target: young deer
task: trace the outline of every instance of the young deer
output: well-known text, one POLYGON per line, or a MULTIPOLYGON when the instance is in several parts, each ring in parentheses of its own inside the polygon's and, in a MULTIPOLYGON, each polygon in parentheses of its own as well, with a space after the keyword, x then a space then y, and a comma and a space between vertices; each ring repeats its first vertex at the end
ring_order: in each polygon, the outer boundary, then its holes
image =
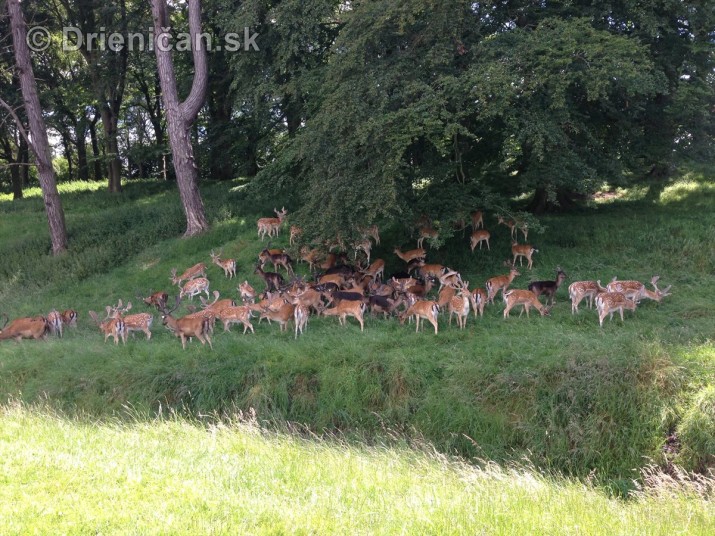
POLYGON ((521 267, 523 264, 523 258, 526 258, 528 262, 527 268, 531 270, 533 265, 532 256, 533 254, 539 251, 528 244, 524 244, 520 245, 516 242, 512 242, 512 248, 513 260, 512 265, 516 266, 515 265, 517 258, 519 258, 521 267))
POLYGON ((106 313, 107 317, 104 321, 100 321, 97 313, 93 311, 89 311, 90 316, 105 336, 104 343, 111 335, 114 339, 115 346, 117 345, 120 337, 125 345, 126 343, 126 334, 124 322, 121 318, 111 318, 112 306, 106 306, 106 313))
POLYGON ((514 266, 512 267, 509 274, 493 277, 487 280, 485 285, 487 292, 487 301, 493 304, 494 300, 500 289, 504 293, 509 286, 516 277, 521 275, 514 266))
POLYGON ((479 245, 479 249, 482 250, 482 242, 486 242, 488 250, 490 250, 490 245, 489 243, 490 235, 489 231, 483 230, 484 229, 472 232, 470 240, 470 248, 473 253, 477 245, 479 245))
POLYGON ((279 290, 283 286, 285 282, 283 278, 279 273, 273 272, 266 272, 257 264, 254 273, 258 274, 263 278, 266 285, 266 292, 279 290))
POLYGON ((577 281, 568 286, 568 290, 572 305, 571 309, 573 314, 578 313, 578 306, 583 299, 587 298, 589 308, 592 308, 594 299, 600 292, 607 292, 607 289, 601 286, 600 280, 596 281, 577 281))
POLYGON ((484 228, 483 218, 483 214, 481 210, 478 210, 471 213, 470 216, 471 220, 472 230, 475 231, 480 228, 484 228))
POLYGON ((469 282, 464 282, 457 295, 452 297, 449 303, 449 320, 448 324, 451 326, 452 315, 457 315, 457 322, 460 329, 465 329, 470 309, 470 298, 469 300, 470 293, 468 289, 469 282))
POLYGON ((596 305, 599 316, 599 323, 602 328, 605 316, 610 314, 610 319, 612 320, 614 312, 619 311, 622 322, 624 321, 623 313, 624 309, 635 311, 637 305, 636 302, 628 298, 622 292, 606 292, 599 294, 596 298, 596 305))
POLYGON ((479 288, 472 290, 469 297, 474 312, 474 316, 476 319, 478 315, 483 317, 484 311, 485 306, 487 301, 487 293, 483 288, 479 288))
POLYGON ((236 274, 236 259, 229 259, 221 260, 220 257, 222 253, 221 249, 217 255, 212 249, 210 256, 213 263, 223 269, 225 276, 229 278, 233 278, 236 274))
POLYGON ((246 280, 237 287, 242 303, 246 305, 255 303, 256 293, 255 289, 249 284, 246 280))
POLYGON ((546 296, 546 302, 548 305, 550 297, 552 307, 555 302, 555 294, 567 276, 561 269, 560 267, 557 267, 557 276, 555 281, 535 281, 528 284, 528 290, 532 291, 537 297, 542 294, 546 296))
POLYGON ((503 315, 505 319, 509 317, 509 313, 512 308, 518 305, 523 305, 523 309, 520 313, 520 317, 525 309, 528 318, 530 307, 534 307, 543 316, 549 315, 550 308, 541 304, 534 292, 527 290, 520 290, 514 289, 503 293, 504 300, 506 305, 503 315))

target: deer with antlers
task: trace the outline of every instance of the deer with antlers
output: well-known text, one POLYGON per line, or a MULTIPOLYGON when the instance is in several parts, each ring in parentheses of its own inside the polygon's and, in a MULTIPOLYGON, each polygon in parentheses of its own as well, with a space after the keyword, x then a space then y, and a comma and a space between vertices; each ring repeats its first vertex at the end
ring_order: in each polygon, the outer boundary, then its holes
MULTIPOLYGON (((500 290, 501 290, 503 294, 516 277, 521 275, 516 268, 512 266, 509 274, 507 275, 496 276, 487 280, 485 285, 487 292, 487 301, 493 304, 494 303, 494 299, 500 290)), ((506 265, 510 266, 510 262, 506 261, 506 265)))
POLYGON ((6 318, 1 329, 0 327, 0 340, 14 340, 18 343, 23 339, 46 339, 46 334, 50 330, 46 317, 42 316, 18 318, 9 323, 9 317, 5 314, 1 314, 0 318, 6 318))
POLYGON ((457 315, 457 323, 460 329, 465 329, 470 309, 470 293, 468 288, 469 282, 467 281, 462 284, 458 291, 457 295, 452 297, 449 302, 449 320, 448 324, 451 326, 452 315, 457 315))
POLYGON ((277 218, 260 218, 257 222, 258 234, 262 241, 267 234, 269 238, 273 236, 278 236, 281 224, 287 215, 287 210, 283 206, 280 212, 274 208, 277 218))
POLYGON ((224 273, 227 278, 233 278, 236 274, 236 259, 227 259, 221 260, 220 257, 223 254, 221 249, 217 255, 213 250, 210 253, 212 263, 218 266, 223 269, 224 273))
POLYGON ((170 279, 174 285, 180 285, 184 281, 193 279, 199 277, 205 277, 206 273, 206 265, 203 263, 197 263, 197 264, 189 268, 180 276, 176 275, 177 271, 176 268, 172 268, 171 273, 170 279))
POLYGON ((653 276, 651 281, 654 291, 648 290, 643 283, 636 281, 620 281, 615 277, 606 287, 609 292, 619 292, 624 294, 628 298, 638 303, 641 299, 646 298, 659 302, 665 297, 670 295, 671 285, 662 290, 658 289, 657 284, 659 280, 659 276, 653 276))
POLYGON ((162 324, 175 334, 176 337, 180 338, 182 345, 182 349, 186 349, 186 339, 196 337, 204 346, 207 342, 212 350, 212 344, 210 334, 211 324, 210 319, 203 316, 188 315, 177 319, 170 314, 180 306, 181 298, 177 297, 175 305, 171 310, 163 309, 162 314, 162 324))

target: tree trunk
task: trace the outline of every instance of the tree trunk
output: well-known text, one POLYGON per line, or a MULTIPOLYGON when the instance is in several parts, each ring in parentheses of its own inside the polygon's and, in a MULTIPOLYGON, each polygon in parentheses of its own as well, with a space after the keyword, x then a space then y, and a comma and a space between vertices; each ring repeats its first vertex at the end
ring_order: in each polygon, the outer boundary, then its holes
MULTIPOLYGON (((169 47, 168 35, 162 33, 162 27, 170 26, 166 0, 151 0, 155 34, 154 46, 166 115, 169 137, 178 187, 187 222, 185 237, 193 236, 208 229, 208 224, 198 186, 198 172, 190 136, 190 128, 196 117, 205 98, 208 79, 207 60, 205 46, 197 47, 192 46, 194 65, 194 78, 190 94, 183 103, 179 101, 174 69, 169 47)), ((188 4, 191 42, 195 43, 201 29, 200 0, 191 0, 188 4)))
POLYGON ((94 118, 88 124, 93 155, 93 161, 94 181, 101 181, 103 177, 101 161, 101 156, 96 130, 96 124, 99 118, 99 114, 95 114, 94 118))
POLYGON ((89 181, 89 168, 87 158, 87 147, 86 143, 87 125, 87 118, 81 117, 77 124, 75 131, 77 155, 78 167, 78 179, 84 181, 89 181))
POLYGON ((17 165, 11 165, 10 168, 13 196, 13 200, 23 199, 23 192, 20 171, 21 166, 17 165))
POLYGON ((22 188, 29 186, 29 150, 27 142, 23 136, 20 136, 19 141, 19 157, 18 161, 21 165, 20 168, 20 179, 22 188))
POLYGON ((121 192, 121 162, 119 156, 119 149, 117 128, 118 120, 114 115, 108 106, 102 106, 100 110, 104 134, 105 134, 105 143, 107 160, 108 188, 109 191, 115 193, 121 192))
POLYGON ((30 132, 32 139, 30 144, 37 162, 39 179, 47 215, 53 254, 58 255, 67 249, 67 236, 63 209, 57 187, 51 159, 51 152, 39 98, 28 46, 26 41, 27 29, 21 9, 20 0, 7 0, 7 5, 12 31, 15 56, 30 132))

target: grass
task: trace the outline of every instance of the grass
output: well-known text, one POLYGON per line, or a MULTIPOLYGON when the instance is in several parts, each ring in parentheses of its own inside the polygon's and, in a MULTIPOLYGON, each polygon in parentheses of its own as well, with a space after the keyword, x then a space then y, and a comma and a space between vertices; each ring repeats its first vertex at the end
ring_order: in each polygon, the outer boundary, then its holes
MULTIPOLYGON (((692 433, 693 445, 683 443, 678 454, 664 453, 664 442, 684 424, 701 422, 700 400, 715 378, 715 349, 713 339, 715 248, 715 189, 712 177, 690 171, 653 199, 642 192, 594 205, 576 213, 545 217, 546 233, 529 238, 538 249, 533 272, 524 269, 513 287, 524 289, 530 279, 552 278, 557 264, 565 270, 569 279, 648 279, 656 273, 674 292, 660 304, 646 302, 622 324, 617 318, 600 329, 594 312, 585 309, 573 317, 563 289, 550 318, 501 318, 502 304, 487 308, 486 315, 461 332, 441 319, 439 336, 391 321, 368 319, 363 335, 354 323, 341 329, 334 319, 311 319, 306 335, 298 339, 262 322, 254 335, 216 333, 213 352, 193 342, 186 350, 156 322, 151 343, 138 336, 124 347, 105 344, 86 313, 122 299, 136 302, 135 293, 171 289, 168 277, 172 266, 181 270, 199 261, 209 262, 208 251, 219 248, 238 260, 239 279, 261 286, 251 271, 262 245, 256 237, 255 219, 272 214, 272 208, 250 205, 237 183, 202 185, 202 192, 213 226, 206 235, 182 241, 183 217, 173 184, 134 181, 118 196, 74 182, 63 193, 72 250, 62 258, 51 259, 41 199, 33 196, 19 202, 0 201, 0 305, 12 317, 71 307, 80 311, 80 327, 61 340, 0 344, 0 395, 32 403, 40 401, 68 414, 88 414, 101 419, 123 414, 126 404, 147 416, 170 408, 190 417, 253 407, 262 423, 302 422, 317 434, 339 432, 375 442, 390 428, 407 437, 422 437, 441 452, 506 464, 528 457, 538 470, 584 478, 590 474, 611 489, 626 492, 649 460, 664 466, 673 461, 701 471, 712 438, 692 433)), ((457 235, 428 257, 460 270, 474 287, 505 270, 501 265, 509 253, 508 231, 487 214, 486 225, 492 232, 492 252, 469 252, 467 239, 457 235)), ((381 229, 383 246, 372 253, 388 261, 387 274, 402 267, 392 253, 392 245, 413 243, 401 226, 381 229)), ((218 266, 208 268, 212 287, 236 298, 236 281, 227 281, 218 266)), ((285 231, 273 245, 288 245, 285 231)))
POLYGON ((0 457, 3 469, 0 479, 0 511, 4 534, 52 533, 171 534, 363 534, 624 534, 632 535, 711 534, 715 523, 715 510, 695 486, 671 495, 665 486, 639 491, 628 501, 612 498, 587 483, 561 477, 546 476, 530 467, 515 465, 503 469, 492 464, 479 468, 433 453, 426 444, 420 450, 393 442, 366 447, 340 440, 301 439, 294 434, 267 432, 249 419, 191 420, 170 415, 150 420, 128 418, 97 423, 11 402, 0 409, 0 457))

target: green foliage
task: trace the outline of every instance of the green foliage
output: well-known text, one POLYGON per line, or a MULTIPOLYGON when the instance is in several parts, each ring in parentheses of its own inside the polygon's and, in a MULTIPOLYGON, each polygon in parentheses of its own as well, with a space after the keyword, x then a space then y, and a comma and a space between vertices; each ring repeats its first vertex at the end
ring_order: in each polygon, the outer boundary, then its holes
POLYGON ((693 394, 691 401, 685 410, 680 423, 677 428, 678 437, 681 443, 681 451, 675 460, 688 469, 702 471, 708 467, 712 467, 715 462, 715 385, 708 385, 693 394))

